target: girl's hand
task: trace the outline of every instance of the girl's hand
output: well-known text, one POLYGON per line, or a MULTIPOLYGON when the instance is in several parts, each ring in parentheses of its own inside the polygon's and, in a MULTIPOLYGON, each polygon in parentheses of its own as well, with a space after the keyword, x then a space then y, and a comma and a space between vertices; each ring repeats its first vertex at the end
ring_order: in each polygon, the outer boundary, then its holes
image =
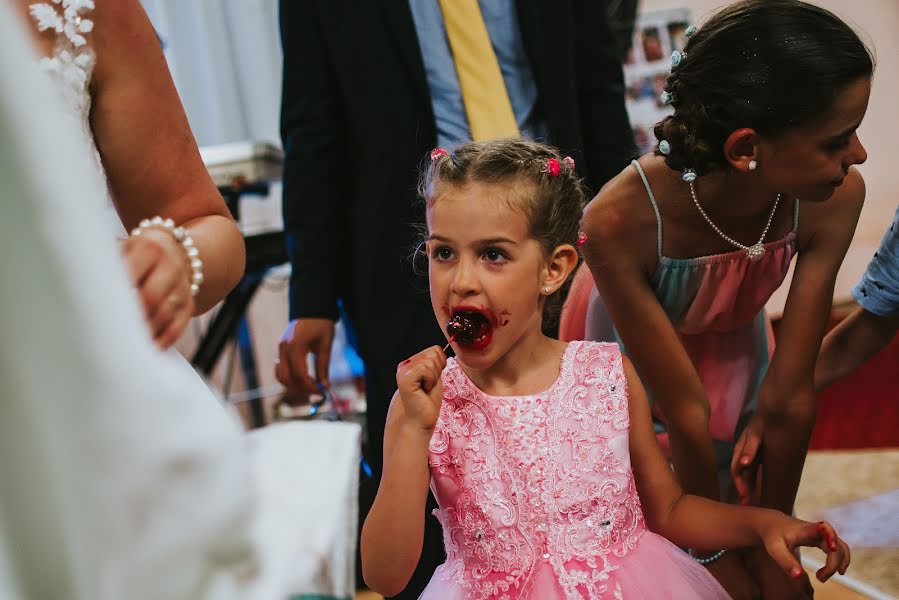
POLYGON ((824 582, 836 572, 844 574, 850 563, 850 551, 845 542, 839 538, 832 526, 826 522, 810 523, 781 514, 771 520, 770 524, 761 532, 765 548, 771 557, 790 578, 799 579, 805 574, 795 553, 800 546, 818 547, 827 554, 826 563, 816 574, 819 581, 824 582))
POLYGON ((446 364, 446 357, 440 346, 433 346, 398 364, 396 379, 406 421, 425 430, 433 430, 439 416, 443 392, 441 378, 442 371, 446 364))
POLYGON ((130 237, 123 241, 121 249, 130 275, 132 284, 138 291, 151 334, 156 344, 163 349, 170 347, 182 334, 194 312, 194 300, 190 290, 192 271, 186 254, 181 244, 167 231, 150 227, 139 236, 130 237))

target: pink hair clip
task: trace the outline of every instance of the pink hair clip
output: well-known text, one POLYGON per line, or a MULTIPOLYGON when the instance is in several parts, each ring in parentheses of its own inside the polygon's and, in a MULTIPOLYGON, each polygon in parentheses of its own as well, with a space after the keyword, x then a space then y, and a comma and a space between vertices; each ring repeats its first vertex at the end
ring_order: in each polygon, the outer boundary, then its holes
POLYGON ((578 238, 576 244, 577 247, 579 248, 585 244, 587 240, 587 235, 584 231, 579 231, 578 234, 578 238))
POLYGON ((560 171, 560 165, 559 161, 555 158, 551 158, 547 160, 545 167, 541 171, 547 173, 552 177, 555 177, 559 175, 560 171))
POLYGON ((430 160, 433 161, 442 156, 447 156, 448 152, 442 148, 436 148, 431 151, 430 160))
POLYGON ((573 158, 569 156, 567 156, 562 159, 562 163, 570 170, 573 172, 575 168, 575 162, 573 158))

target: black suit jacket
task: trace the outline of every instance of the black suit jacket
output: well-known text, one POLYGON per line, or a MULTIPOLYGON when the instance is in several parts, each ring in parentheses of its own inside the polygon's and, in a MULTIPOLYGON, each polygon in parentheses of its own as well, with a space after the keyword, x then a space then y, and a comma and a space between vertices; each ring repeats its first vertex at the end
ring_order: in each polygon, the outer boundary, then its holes
MULTIPOLYGON (((342 299, 359 336, 363 359, 379 364, 392 363, 442 339, 429 304, 426 282, 414 274, 410 258, 417 235, 415 226, 423 223, 423 205, 415 193, 419 166, 436 143, 436 128, 414 23, 406 0, 280 0, 280 13, 284 63, 281 129, 285 152, 283 213, 293 269, 290 298, 291 317, 337 317, 337 300, 342 299)), ((593 192, 625 166, 634 153, 631 131, 624 105, 621 66, 607 25, 604 2, 597 0, 518 0, 518 23, 538 88, 538 107, 549 132, 547 141, 575 158, 579 171, 593 192)))

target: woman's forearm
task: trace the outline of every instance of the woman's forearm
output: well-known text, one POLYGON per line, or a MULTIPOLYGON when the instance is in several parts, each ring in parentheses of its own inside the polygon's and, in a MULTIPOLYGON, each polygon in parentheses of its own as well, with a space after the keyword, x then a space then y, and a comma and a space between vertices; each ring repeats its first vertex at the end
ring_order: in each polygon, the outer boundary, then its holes
POLYGON ((198 256, 202 263, 203 280, 195 297, 195 315, 203 314, 223 299, 234 287, 243 275, 245 267, 245 249, 243 237, 236 223, 228 217, 216 214, 197 218, 181 224, 187 230, 199 252, 198 256))

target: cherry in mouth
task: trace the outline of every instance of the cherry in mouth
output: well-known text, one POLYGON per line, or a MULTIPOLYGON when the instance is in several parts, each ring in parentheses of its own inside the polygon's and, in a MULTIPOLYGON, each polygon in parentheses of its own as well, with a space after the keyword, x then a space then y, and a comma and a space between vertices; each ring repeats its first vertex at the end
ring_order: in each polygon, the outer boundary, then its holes
POLYGON ((488 334, 490 330, 490 324, 485 316, 479 313, 473 312, 460 312, 453 316, 447 324, 447 330, 451 338, 463 346, 467 346, 471 345, 488 334))

